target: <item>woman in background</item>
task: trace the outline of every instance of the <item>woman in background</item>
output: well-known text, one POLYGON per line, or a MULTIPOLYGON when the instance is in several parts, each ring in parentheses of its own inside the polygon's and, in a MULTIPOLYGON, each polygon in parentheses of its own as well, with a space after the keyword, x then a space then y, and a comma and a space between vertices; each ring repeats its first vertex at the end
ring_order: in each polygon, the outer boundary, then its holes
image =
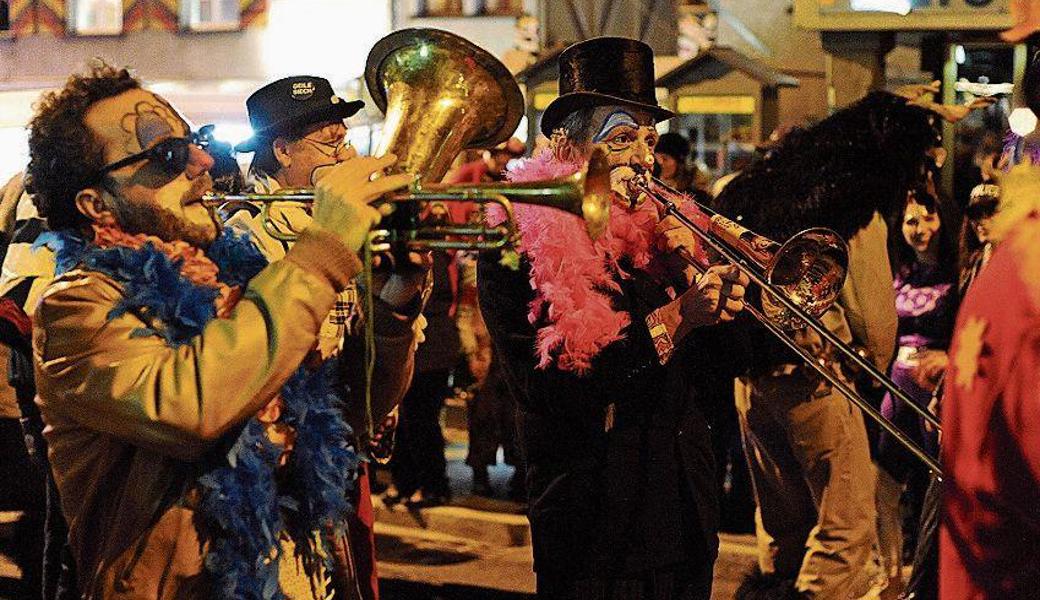
MULTIPOLYGON (((897 352, 890 373, 892 380, 920 406, 928 406, 932 392, 947 364, 947 355, 958 303, 958 266, 955 227, 929 181, 927 188, 909 192, 896 224, 890 228, 889 241, 898 319, 897 352)), ((880 432, 877 460, 879 466, 878 493, 882 554, 892 583, 901 581, 903 536, 900 515, 900 497, 904 487, 908 488, 915 521, 928 483, 927 471, 887 432, 880 432)), ((924 422, 914 410, 886 394, 882 402, 881 413, 933 456, 938 452, 936 434, 925 429, 924 422)))

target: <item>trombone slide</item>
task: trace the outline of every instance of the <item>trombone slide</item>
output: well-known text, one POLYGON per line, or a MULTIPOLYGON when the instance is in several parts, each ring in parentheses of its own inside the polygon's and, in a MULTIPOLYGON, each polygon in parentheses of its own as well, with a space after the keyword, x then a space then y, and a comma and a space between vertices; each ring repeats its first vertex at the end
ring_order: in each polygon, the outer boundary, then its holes
MULTIPOLYGON (((704 227, 705 219, 710 222, 710 210, 697 204, 702 213, 693 220, 681 212, 674 199, 681 194, 658 183, 657 189, 664 188, 666 193, 656 193, 648 186, 644 186, 643 192, 661 205, 667 215, 675 217, 710 248, 739 269, 764 291, 763 299, 767 296, 787 310, 806 326, 810 328, 856 366, 881 385, 898 400, 908 405, 936 430, 942 431, 937 418, 913 400, 871 362, 846 344, 793 299, 781 290, 756 268, 751 268, 749 257, 739 253, 740 245, 732 246, 728 243, 736 229, 720 236, 709 227, 704 227)), ((918 458, 940 478, 943 474, 937 460, 922 449, 859 394, 839 375, 800 345, 769 315, 749 304, 744 308, 805 362, 918 458)), ((702 273, 708 268, 688 252, 682 250, 681 257, 702 273)), ((751 233, 746 228, 736 225, 743 232, 751 233)))

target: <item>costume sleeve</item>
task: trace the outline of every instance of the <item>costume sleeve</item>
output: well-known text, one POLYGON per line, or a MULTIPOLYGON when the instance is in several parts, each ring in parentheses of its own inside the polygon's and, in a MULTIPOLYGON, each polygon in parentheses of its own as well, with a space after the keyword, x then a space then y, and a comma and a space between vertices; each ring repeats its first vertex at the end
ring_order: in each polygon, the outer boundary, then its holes
POLYGON ((879 214, 875 214, 869 225, 854 236, 848 242, 850 247, 848 276, 840 295, 840 299, 854 342, 865 347, 879 369, 886 370, 893 353, 898 326, 891 270, 887 250, 887 227, 879 214))
POLYGON ((148 317, 131 311, 115 317, 110 314, 123 297, 121 288, 109 277, 95 272, 75 271, 53 283, 38 307, 33 341, 40 405, 45 415, 52 411, 77 422, 85 427, 182 460, 195 460, 228 430, 246 420, 274 396, 313 346, 320 324, 333 305, 336 290, 341 289, 359 269, 359 259, 328 233, 308 230, 285 259, 270 265, 253 279, 229 317, 211 321, 190 343, 174 348, 146 329, 148 317))
MULTIPOLYGON (((396 313, 385 303, 377 300, 375 308, 375 337, 376 354, 373 378, 372 401, 372 415, 377 421, 399 403, 410 385, 414 368, 417 310, 405 315, 396 313)), ((343 347, 339 357, 341 383, 348 397, 344 413, 363 447, 367 435, 365 397, 365 378, 363 326, 359 325, 360 332, 346 335, 343 340, 343 347)), ((246 211, 238 211, 227 223, 237 231, 249 233, 260 250, 271 262, 281 259, 292 243, 284 243, 272 237, 265 228, 262 214, 252 215, 246 211)), ((283 233, 290 233, 303 229, 311 220, 305 210, 295 206, 275 207, 271 212, 273 228, 283 233)))
POLYGON ((1029 471, 1020 475, 1032 483, 1031 487, 1035 489, 1040 488, 1040 388, 1037 384, 1037 377, 1040 372, 1040 329, 1035 321, 1030 327, 1025 328, 1024 339, 1016 354, 1014 367, 1009 370, 1009 380, 1002 394, 1003 411, 1017 450, 1029 471))

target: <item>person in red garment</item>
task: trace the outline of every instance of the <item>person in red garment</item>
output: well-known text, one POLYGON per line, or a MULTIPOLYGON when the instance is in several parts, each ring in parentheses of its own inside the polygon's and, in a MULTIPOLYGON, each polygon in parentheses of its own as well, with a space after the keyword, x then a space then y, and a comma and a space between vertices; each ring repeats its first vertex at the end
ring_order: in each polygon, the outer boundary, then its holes
POLYGON ((940 596, 941 600, 1037 598, 1040 571, 1040 453, 1040 246, 1035 242, 1040 234, 1040 169, 1027 163, 1013 168, 1002 182, 1001 211, 995 219, 992 236, 999 244, 963 300, 952 345, 942 412, 943 434, 943 459, 946 483, 940 539, 940 596))

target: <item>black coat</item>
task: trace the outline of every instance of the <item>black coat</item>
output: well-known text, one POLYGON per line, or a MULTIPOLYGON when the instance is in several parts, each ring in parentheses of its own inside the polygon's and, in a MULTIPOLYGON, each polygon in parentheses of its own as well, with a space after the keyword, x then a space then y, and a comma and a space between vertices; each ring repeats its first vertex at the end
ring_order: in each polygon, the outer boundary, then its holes
POLYGON ((529 511, 533 539, 535 568, 539 576, 571 581, 595 577, 637 578, 651 570, 672 568, 710 591, 713 564, 717 554, 717 503, 709 428, 694 399, 695 372, 683 368, 691 364, 691 345, 681 345, 667 367, 660 366, 643 320, 648 311, 666 302, 660 286, 650 281, 621 281, 624 293, 615 299, 615 307, 633 313, 627 338, 609 346, 594 360, 591 374, 583 377, 551 367, 540 371, 534 349, 537 325, 528 323, 528 304, 534 296, 528 280, 529 264, 523 260, 519 272, 501 266, 490 257, 482 257, 478 267, 479 296, 482 313, 518 404, 519 441, 528 467, 529 511), (614 427, 605 431, 607 405, 615 404, 614 427))

